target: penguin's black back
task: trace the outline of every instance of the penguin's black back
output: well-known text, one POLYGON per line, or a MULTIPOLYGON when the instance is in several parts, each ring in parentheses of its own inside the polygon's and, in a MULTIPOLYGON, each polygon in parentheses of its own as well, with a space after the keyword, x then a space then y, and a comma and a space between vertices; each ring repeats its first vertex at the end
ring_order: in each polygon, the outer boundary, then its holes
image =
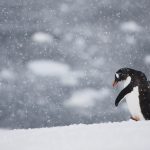
POLYGON ((139 87, 139 99, 140 103, 141 111, 143 115, 146 120, 150 120, 150 81, 147 81, 147 83, 140 84, 139 87))

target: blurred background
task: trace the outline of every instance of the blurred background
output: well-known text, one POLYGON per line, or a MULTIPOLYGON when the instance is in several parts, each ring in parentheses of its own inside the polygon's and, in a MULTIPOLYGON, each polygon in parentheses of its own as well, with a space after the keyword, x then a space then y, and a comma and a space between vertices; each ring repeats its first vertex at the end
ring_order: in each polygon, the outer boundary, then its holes
POLYGON ((140 70, 146 73, 147 77, 150 79, 150 1, 148 0, 63 0, 1 0, 0 3, 0 128, 35 128, 42 127, 59 126, 82 123, 88 124, 93 123, 128 120, 130 117, 125 103, 120 104, 118 108, 115 108, 114 101, 120 90, 119 88, 115 89, 112 88, 112 81, 114 78, 114 73, 120 68, 125 67, 129 67, 140 70))

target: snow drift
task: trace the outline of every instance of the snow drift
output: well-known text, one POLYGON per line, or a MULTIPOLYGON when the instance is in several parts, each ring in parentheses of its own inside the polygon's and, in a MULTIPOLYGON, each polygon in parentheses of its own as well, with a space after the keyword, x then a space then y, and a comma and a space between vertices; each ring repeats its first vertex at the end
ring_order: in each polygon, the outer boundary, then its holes
POLYGON ((129 122, 115 123, 94 124, 92 125, 74 125, 62 127, 46 128, 37 129, 21 130, 0 130, 0 149, 3 150, 60 150, 134 150, 132 149, 141 150, 149 150, 150 144, 150 122, 148 121, 137 122, 131 121, 127 121, 129 122))

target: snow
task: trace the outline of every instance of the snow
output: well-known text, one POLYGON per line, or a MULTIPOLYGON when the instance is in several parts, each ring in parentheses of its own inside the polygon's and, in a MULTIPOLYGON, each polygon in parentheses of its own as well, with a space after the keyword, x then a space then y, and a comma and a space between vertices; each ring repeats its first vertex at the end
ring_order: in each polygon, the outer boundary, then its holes
POLYGON ((34 60, 36 61, 32 61, 28 63, 28 68, 34 72, 36 74, 42 76, 58 76, 66 74, 69 70, 69 67, 66 65, 61 63, 48 60, 34 60))
POLYGON ((34 42, 41 43, 51 43, 53 41, 53 37, 49 34, 44 32, 37 32, 33 34, 31 38, 34 42))
POLYGON ((78 49, 84 49, 86 45, 85 42, 84 38, 80 37, 75 40, 75 44, 78 49))
POLYGON ((88 89, 85 89, 78 91, 74 93, 73 94, 70 99, 66 102, 65 103, 66 106, 73 107, 91 107, 95 105, 96 101, 101 100, 107 97, 108 95, 109 97, 110 92, 107 88, 103 88, 99 90, 95 90, 91 88, 86 88, 88 89))
POLYGON ((69 11, 69 8, 67 4, 63 3, 60 7, 61 12, 66 13, 69 11))
POLYGON ((22 130, 0 130, 0 146, 2 150, 51 150, 101 150, 99 149, 106 150, 134 150, 132 149, 141 150, 149 150, 150 144, 149 140, 150 138, 150 121, 133 122, 135 121, 126 121, 128 122, 114 123, 107 123, 88 125, 83 125, 85 124, 67 126, 63 127, 45 128, 22 130))
POLYGON ((54 77, 58 78, 63 85, 74 86, 72 85, 77 85, 78 83, 78 79, 83 76, 82 72, 77 70, 75 71, 70 68, 70 66, 64 63, 48 60, 35 60, 33 61, 32 61, 27 64, 27 68, 33 73, 38 76, 45 77, 54 77))
POLYGON ((122 31, 129 32, 140 32, 142 29, 142 27, 135 22, 133 21, 129 21, 122 23, 120 27, 122 31))
POLYGON ((134 45, 136 42, 136 38, 135 40, 134 36, 128 36, 130 35, 126 36, 126 42, 129 44, 134 45))
POLYGON ((150 55, 146 55, 148 56, 145 56, 144 60, 145 64, 148 64, 149 66, 150 62, 150 55))
POLYGON ((12 80, 16 77, 15 76, 14 72, 9 69, 5 68, 3 68, 0 72, 0 78, 7 80, 12 80))
MULTIPOLYGON (((113 120, 118 121, 129 119, 129 109, 115 108, 114 102, 119 93, 120 89, 113 90, 111 84, 114 77, 114 73, 120 68, 127 67, 143 71, 149 80, 150 76, 150 62, 145 64, 144 57, 150 55, 150 16, 149 12, 150 1, 138 0, 134 3, 133 0, 120 1, 114 0, 31 0, 1 0, 1 11, 0 34, 1 47, 0 64, 0 127, 21 128, 49 127, 57 125, 66 125, 79 122, 88 123, 104 122, 113 120), (103 99, 97 96, 103 87, 107 87, 111 93, 103 99), (89 98, 83 96, 87 89, 91 89, 88 94, 89 98)), ((127 106, 122 104, 119 106, 127 106)), ((148 61, 148 57, 145 59, 148 61)))

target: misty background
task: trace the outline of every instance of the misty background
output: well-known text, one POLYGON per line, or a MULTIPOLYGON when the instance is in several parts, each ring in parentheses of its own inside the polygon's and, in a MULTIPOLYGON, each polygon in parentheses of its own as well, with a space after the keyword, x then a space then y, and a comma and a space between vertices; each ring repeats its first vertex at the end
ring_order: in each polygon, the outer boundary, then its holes
POLYGON ((145 72, 150 80, 150 1, 148 0, 63 0, 1 0, 0 3, 0 128, 33 128, 42 127, 59 126, 82 123, 95 123, 128 120, 130 117, 125 103, 120 104, 119 107, 115 108, 114 101, 120 90, 119 88, 115 89, 112 88, 112 82, 114 78, 114 74, 119 68, 126 67, 130 67, 145 72))

